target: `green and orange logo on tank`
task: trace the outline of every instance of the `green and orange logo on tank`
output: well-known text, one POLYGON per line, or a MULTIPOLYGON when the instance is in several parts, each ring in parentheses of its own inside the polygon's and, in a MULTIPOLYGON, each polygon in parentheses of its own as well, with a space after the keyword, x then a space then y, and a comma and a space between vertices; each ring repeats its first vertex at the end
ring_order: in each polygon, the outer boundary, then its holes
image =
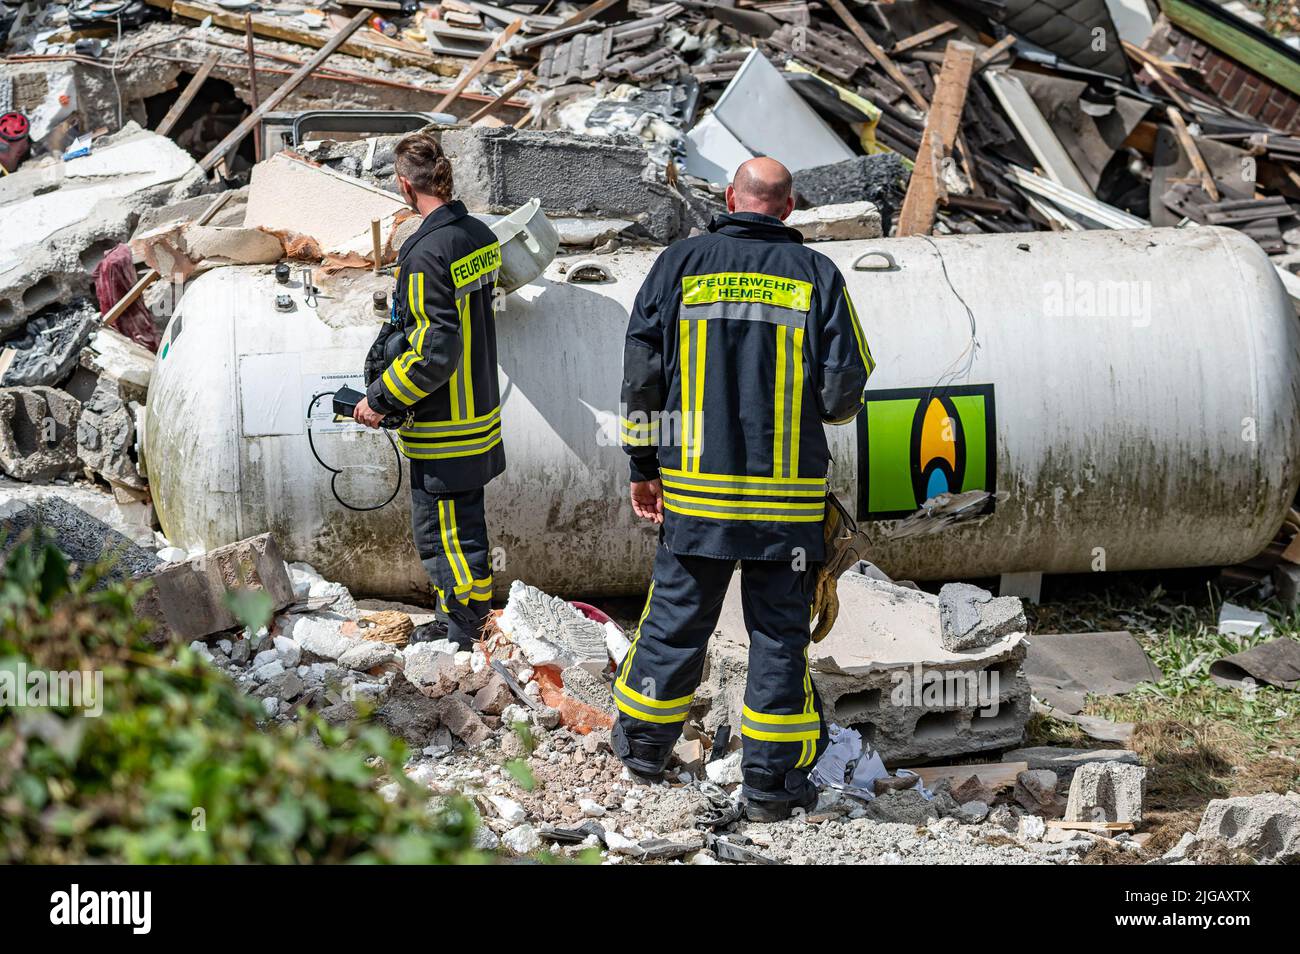
POLYGON ((866 391, 864 410, 858 415, 860 501, 858 519, 893 519, 913 514, 926 500, 941 494, 977 490, 996 491, 995 405, 992 384, 866 391))

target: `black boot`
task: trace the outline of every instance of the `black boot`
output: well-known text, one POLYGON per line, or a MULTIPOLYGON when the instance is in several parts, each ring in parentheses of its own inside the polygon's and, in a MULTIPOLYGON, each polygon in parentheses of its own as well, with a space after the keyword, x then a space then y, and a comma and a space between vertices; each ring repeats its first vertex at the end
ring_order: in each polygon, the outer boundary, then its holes
POLYGON ((446 624, 438 620, 434 620, 416 627, 407 639, 409 643, 431 642, 444 640, 448 638, 448 632, 446 624))

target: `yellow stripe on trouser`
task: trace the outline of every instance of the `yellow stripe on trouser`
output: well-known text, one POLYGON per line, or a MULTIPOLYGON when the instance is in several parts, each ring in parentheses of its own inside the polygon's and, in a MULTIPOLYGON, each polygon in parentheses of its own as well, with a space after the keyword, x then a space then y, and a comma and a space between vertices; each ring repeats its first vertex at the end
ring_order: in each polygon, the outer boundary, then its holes
MULTIPOLYGON (((815 750, 815 744, 820 735, 820 722, 815 713, 778 714, 762 713, 745 705, 742 711, 742 735, 762 741, 779 742, 812 742, 815 750)), ((799 766, 810 756, 801 748, 799 766)))
POLYGON ((446 557, 451 568, 457 587, 469 587, 472 583, 472 577, 468 565, 461 550, 455 520, 454 500, 438 500, 441 537, 446 557))
MULTIPOLYGON (((492 596, 494 582, 493 577, 490 573, 486 578, 475 579, 466 584, 456 584, 453 589, 453 594, 458 601, 463 603, 467 601, 490 601, 492 596)), ((446 612, 445 591, 435 586, 435 590, 439 598, 440 608, 446 612)))
MULTIPOLYGON (((808 646, 805 645, 803 654, 805 663, 804 670, 804 684, 805 698, 804 713, 815 714, 814 696, 808 659, 808 646)), ((802 743, 804 747, 799 760, 796 764, 796 768, 806 767, 812 763, 816 751, 817 737, 802 743)), ((820 734, 820 725, 818 731, 818 738, 820 734)))
POLYGON ((638 697, 647 698, 631 689, 627 682, 640 640, 643 626, 649 614, 654 591, 653 580, 647 592, 646 602, 636 628, 631 644, 620 668, 615 683, 615 702, 619 709, 632 717, 643 721, 664 723, 664 722, 683 721, 675 716, 656 716, 651 713, 640 711, 632 704, 638 697), (620 690, 628 693, 628 703, 619 699, 620 690))

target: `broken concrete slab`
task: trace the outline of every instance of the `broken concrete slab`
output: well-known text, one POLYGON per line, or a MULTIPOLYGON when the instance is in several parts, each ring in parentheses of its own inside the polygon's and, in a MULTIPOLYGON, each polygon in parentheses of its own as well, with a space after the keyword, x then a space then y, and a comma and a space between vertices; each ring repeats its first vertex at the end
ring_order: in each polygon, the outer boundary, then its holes
POLYGON ((132 455, 135 443, 135 413, 124 397, 121 384, 107 377, 101 377, 92 395, 82 406, 76 429, 78 453, 85 466, 111 484, 141 490, 147 487, 132 455))
MULTIPOLYGON (((849 572, 837 582, 841 613, 827 638, 809 647, 809 661, 827 721, 855 730, 891 765, 915 763, 1019 745, 1029 713, 1030 691, 1019 667, 1025 651, 1021 635, 1010 635, 977 653, 953 654, 941 645, 938 599, 931 594, 849 572)), ((748 663, 748 636, 743 620, 737 574, 728 591, 717 631, 710 642, 702 684, 696 695, 706 731, 712 733, 722 724, 739 725, 748 663)))
POLYGON ((169 565, 151 575, 158 608, 171 631, 186 639, 200 638, 241 625, 225 603, 228 591, 259 590, 270 596, 272 613, 294 602, 294 593, 282 555, 272 535, 265 533, 208 552, 185 563, 169 565))
POLYGON ((605 625, 590 619, 567 601, 551 596, 516 579, 511 585, 507 604, 498 620, 498 626, 521 650, 533 666, 552 665, 564 670, 578 665, 596 675, 608 668, 608 654, 605 644, 605 625))
POLYGON ((157 545, 152 519, 145 520, 151 508, 144 507, 138 502, 119 501, 115 494, 90 483, 62 484, 28 484, 0 477, 0 501, 24 501, 33 505, 46 498, 58 498, 138 545, 153 552, 157 545))
POLYGON ((1066 821, 1103 822, 1123 822, 1142 823, 1143 791, 1147 771, 1145 767, 1117 762, 1089 762, 1079 767, 1072 778, 1064 817, 1066 821))
POLYGON ((25 530, 38 527, 49 533, 54 544, 72 562, 82 568, 107 560, 113 562, 106 579, 123 579, 149 573, 159 566, 160 560, 152 551, 143 548, 104 522, 54 492, 20 498, 6 493, 0 493, 0 551, 7 552, 25 530))
POLYGON ((25 164, 15 173, 0 179, 0 217, 7 222, 22 222, 24 227, 5 230, 0 241, 0 336, 17 328, 46 306, 87 294, 92 290, 91 272, 102 256, 129 237, 143 209, 197 193, 204 186, 204 175, 192 158, 169 139, 143 130, 131 121, 118 132, 97 140, 90 154, 66 162, 54 158, 25 164))
POLYGON ((243 228, 295 232, 314 239, 324 253, 338 253, 351 250, 362 240, 359 251, 370 250, 371 220, 380 219, 382 234, 386 235, 392 230, 398 215, 408 207, 397 195, 327 168, 310 164, 283 151, 253 167, 243 228), (301 201, 304 196, 310 197, 311 201, 301 201))
POLYGON ((450 653, 444 652, 427 643, 412 643, 402 650, 405 679, 428 698, 440 698, 457 689, 459 680, 454 658, 450 653))
POLYGON ((1009 596, 995 597, 988 591, 974 585, 963 583, 947 583, 940 589, 939 602, 943 646, 954 653, 986 648, 1005 636, 1026 631, 1027 623, 1022 602, 1016 597, 1009 596))
POLYGON ((1221 839, 1234 848, 1245 852, 1257 860, 1283 864, 1300 863, 1300 793, 1289 792, 1283 795, 1273 793, 1212 800, 1206 808, 1196 835, 1199 840, 1221 839))
POLYGON ((460 198, 472 212, 509 213, 536 197, 549 217, 593 214, 636 221, 649 237, 660 243, 672 242, 683 233, 683 200, 674 190, 658 181, 641 139, 625 134, 598 138, 554 131, 513 130, 476 128, 446 131, 442 144, 452 161, 460 198))
POLYGON ((2 347, 16 350, 13 361, 0 377, 0 387, 43 386, 60 386, 75 370, 80 353, 99 321, 98 307, 86 298, 78 298, 64 306, 51 308, 30 319, 20 336, 5 341, 2 347))
POLYGON ((1049 769, 1031 769, 1018 773, 1012 795, 1015 801, 1028 811, 1050 818, 1060 818, 1064 809, 1057 793, 1059 779, 1055 772, 1049 769))
POLYGON ((107 377, 131 388, 131 400, 144 401, 156 360, 154 353, 112 328, 100 328, 91 335, 88 346, 82 353, 81 362, 84 367, 96 374, 107 377))
POLYGON ((493 736, 492 731, 474 710, 470 698, 463 693, 456 691, 439 698, 437 705, 437 710, 442 723, 455 735, 469 745, 479 745, 493 736))
POLYGON ((40 386, 0 389, 0 471, 15 479, 28 482, 48 482, 62 475, 80 470, 81 466, 77 448, 77 424, 81 411, 81 404, 70 395, 56 388, 40 386))
POLYGON ((877 238, 883 236, 880 211, 870 202, 861 201, 820 206, 805 210, 795 210, 785 221, 786 225, 799 231, 805 242, 836 241, 877 238))

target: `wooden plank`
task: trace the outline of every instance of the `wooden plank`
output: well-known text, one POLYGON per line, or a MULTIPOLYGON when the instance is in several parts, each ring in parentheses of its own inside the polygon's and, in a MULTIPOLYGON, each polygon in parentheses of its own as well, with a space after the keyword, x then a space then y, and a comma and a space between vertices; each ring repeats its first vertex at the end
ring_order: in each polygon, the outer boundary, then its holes
POLYGON ((1187 155, 1200 180, 1201 187, 1215 203, 1220 200, 1220 194, 1209 168, 1201 154, 1181 114, 1175 106, 1168 106, 1167 115, 1183 150, 1187 155))
POLYGON ((4 348, 0 353, 0 381, 2 381, 17 354, 16 350, 12 348, 4 348))
POLYGON ((1009 49, 1016 43, 1018 38, 1013 34, 1008 34, 991 46, 986 48, 977 55, 975 68, 976 72, 983 69, 1009 49))
MULTIPOLYGON (((250 97, 249 102, 251 109, 255 112, 259 107, 260 103, 258 91, 255 47, 251 12, 245 14, 245 38, 249 80, 250 97)), ((259 162, 263 159, 261 128, 253 130, 255 161, 259 162)))
POLYGON ((1068 821, 1064 820, 1047 820, 1046 827, 1055 829, 1068 830, 1095 831, 1133 831, 1136 827, 1136 823, 1130 822, 1068 821))
POLYGON ((974 62, 974 48, 967 44, 949 41, 935 90, 935 96, 926 121, 918 154, 899 217, 897 236, 928 235, 936 213, 942 186, 940 164, 944 157, 951 154, 959 129, 961 115, 974 62))
POLYGON ((196 96, 216 65, 220 58, 218 53, 212 52, 207 57, 163 118, 155 131, 158 135, 168 136, 196 96))
POLYGON ((614 6, 620 0, 596 0, 560 23, 561 28, 584 22, 614 6))
POLYGON ((931 42, 957 29, 958 25, 952 21, 945 21, 897 42, 893 46, 890 52, 895 55, 931 42))
MULTIPOLYGON (((425 47, 385 37, 373 31, 368 33, 350 38, 339 50, 346 55, 372 60, 386 60, 397 65, 422 67, 443 75, 456 75, 462 62, 457 59, 435 55, 425 47)), ((290 18, 263 11, 252 14, 254 32, 258 37, 287 42, 311 48, 322 48, 332 36, 328 29, 311 29, 290 18)), ((150 4, 172 10, 174 16, 201 22, 210 16, 214 25, 241 34, 244 30, 244 13, 228 11, 214 3, 197 0, 145 0, 150 4)))
POLYGON ((492 101, 486 104, 469 116, 465 122, 471 124, 493 113, 510 99, 513 94, 533 80, 532 74, 524 73, 508 86, 492 101))
POLYGON ((1013 786, 1019 773, 1028 770, 1028 761, 963 765, 928 766, 909 769, 921 777, 923 783, 928 788, 943 779, 961 782, 973 775, 983 785, 991 790, 1013 786))
POLYGON ((856 19, 841 0, 826 0, 829 6, 888 75, 906 94, 918 108, 924 111, 929 109, 929 104, 908 78, 880 45, 876 43, 856 19))
POLYGON ((374 14, 368 8, 359 12, 301 67, 278 87, 229 134, 200 161, 199 165, 205 172, 210 170, 244 139, 246 135, 259 124, 265 114, 274 110, 358 29, 374 14))
POLYGON ((523 25, 523 18, 517 18, 508 25, 458 79, 447 93, 434 108, 434 112, 441 112, 460 95, 465 88, 496 55, 523 25))
POLYGON ((1176 26, 1278 85, 1300 96, 1300 65, 1295 58, 1275 49, 1244 30, 1236 27, 1230 23, 1181 0, 1160 0, 1161 10, 1176 26))

